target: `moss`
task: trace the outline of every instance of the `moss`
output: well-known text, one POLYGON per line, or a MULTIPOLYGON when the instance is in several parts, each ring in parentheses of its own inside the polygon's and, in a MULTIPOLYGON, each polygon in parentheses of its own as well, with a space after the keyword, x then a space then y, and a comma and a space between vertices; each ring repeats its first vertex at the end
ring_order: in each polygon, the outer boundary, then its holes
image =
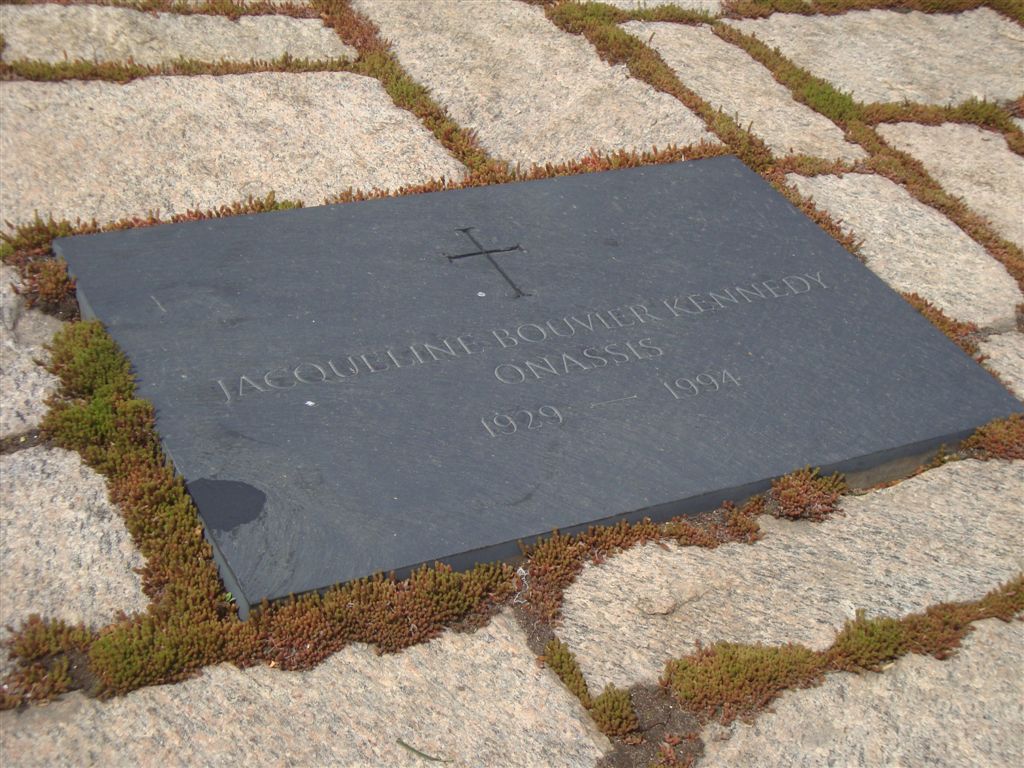
POLYGON ((32 702, 43 702, 48 701, 71 689, 72 681, 69 672, 70 663, 68 657, 63 656, 54 658, 48 662, 36 662, 20 666, 6 677, 0 690, 0 710, 14 709, 32 702))
MULTIPOLYGON (((115 7, 123 7, 146 12, 169 12, 181 15, 217 15, 235 19, 242 16, 265 15, 286 15, 299 18, 316 18, 316 12, 307 6, 288 1, 277 3, 264 0, 89 0, 88 4, 115 7)), ((52 0, 52 4, 69 5, 84 4, 82 0, 52 0)), ((4 0, 5 4, 16 5, 32 4, 38 0, 4 0)))
POLYGON ((836 15, 856 10, 887 9, 913 10, 925 13, 956 13, 977 8, 986 5, 992 5, 1008 15, 1012 14, 1010 7, 1020 0, 997 0, 993 3, 985 0, 725 0, 724 7, 726 15, 732 18, 763 18, 777 12, 806 15, 836 15))
POLYGON ((845 479, 839 473, 826 477, 820 476, 820 470, 809 467, 786 475, 773 481, 771 489, 766 497, 766 511, 779 518, 818 521, 824 520, 836 511, 836 504, 839 498, 846 490, 845 479))
POLYGON ((997 419, 981 427, 970 437, 961 444, 961 451, 971 457, 981 459, 996 459, 1009 460, 1024 459, 1024 415, 1017 413, 1003 419, 997 419))
POLYGON ((598 697, 591 697, 588 686, 576 659, 567 645, 556 637, 550 640, 545 648, 543 662, 556 673, 568 690, 573 693, 590 713, 600 730, 609 737, 624 737, 638 729, 639 725, 629 691, 617 688, 609 683, 598 697))
POLYGON ((28 306, 38 306, 43 310, 62 317, 71 317, 76 314, 75 281, 69 277, 66 261, 53 259, 28 261, 22 271, 24 289, 20 292, 25 296, 28 306))
POLYGON ((583 676, 577 661, 567 645, 557 638, 552 638, 546 646, 543 659, 544 663, 556 673, 568 690, 578 698, 585 708, 590 708, 592 703, 587 684, 583 676))
POLYGON ((0 80, 23 80, 45 82, 53 82, 67 80, 99 80, 122 83, 145 77, 157 76, 234 75, 261 72, 291 72, 296 73, 330 71, 354 71, 354 63, 341 59, 312 60, 306 59, 296 59, 286 54, 279 58, 270 61, 252 60, 245 62, 207 62, 183 58, 156 65, 142 65, 129 62, 105 62, 82 60, 51 62, 32 60, 17 60, 0 62, 0 80))
POLYGON ((48 657, 74 650, 83 651, 87 648, 93 638, 93 634, 81 624, 72 625, 60 620, 44 620, 37 614, 32 614, 4 644, 13 658, 28 662, 40 661, 48 657))
POLYGON ((884 663, 904 655, 908 650, 908 638, 903 622, 890 618, 866 619, 864 611, 858 611, 854 620, 848 621, 833 643, 826 657, 831 669, 850 671, 879 671, 884 663))
POLYGON ((977 601, 934 605, 921 613, 911 614, 899 619, 885 617, 869 619, 861 611, 844 626, 828 649, 816 652, 799 645, 770 646, 718 643, 684 658, 668 662, 661 682, 683 707, 705 721, 717 719, 727 723, 738 717, 749 720, 787 689, 807 687, 819 684, 829 672, 881 671, 890 662, 909 653, 926 654, 942 659, 951 655, 970 631, 973 623, 985 619, 1011 620, 1024 614, 1024 574, 1008 582, 977 601))
POLYGON ((601 693, 593 699, 592 704, 589 711, 598 727, 605 735, 610 736, 624 737, 638 729, 639 725, 629 691, 617 688, 609 683, 601 693))
POLYGON ((709 647, 699 649, 693 656, 668 662, 662 681, 682 705, 704 719, 718 718, 726 724, 739 717, 749 717, 770 703, 786 689, 811 686, 822 678, 824 661, 811 650, 798 645, 789 645, 777 647, 743 645, 731 643, 718 643, 709 647))

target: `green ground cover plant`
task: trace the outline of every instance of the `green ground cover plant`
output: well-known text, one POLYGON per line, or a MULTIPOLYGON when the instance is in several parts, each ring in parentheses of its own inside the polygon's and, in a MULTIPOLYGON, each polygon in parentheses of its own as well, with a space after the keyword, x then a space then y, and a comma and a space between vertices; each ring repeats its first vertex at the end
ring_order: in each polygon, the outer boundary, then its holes
POLYGON ((823 651, 814 651, 797 644, 774 646, 720 643, 700 648, 692 655, 668 662, 662 678, 662 684, 678 703, 705 721, 716 719, 726 724, 736 719, 751 720, 786 690, 820 685, 827 673, 877 671, 910 652, 944 659, 952 655, 977 621, 993 618, 1008 621, 1019 619, 1024 610, 1024 574, 994 590, 978 601, 940 604, 902 618, 868 618, 861 611, 843 627, 830 647, 823 651))
POLYGON ((775 13, 788 13, 806 15, 836 15, 859 10, 891 10, 914 11, 925 13, 957 13, 987 6, 1015 21, 1024 23, 1024 8, 1019 0, 724 0, 724 15, 731 18, 763 18, 775 13))
POLYGON ((69 6, 80 5, 96 5, 114 7, 150 12, 167 12, 182 15, 220 15, 234 19, 248 15, 286 15, 298 18, 317 18, 317 12, 309 6, 289 1, 274 3, 263 0, 200 0, 196 2, 188 2, 184 0, 3 0, 3 4, 14 5, 52 4, 69 6))
POLYGON ((624 737, 636 731, 639 725, 629 691, 617 688, 609 683, 599 695, 592 697, 577 661, 568 646, 556 637, 549 641, 542 658, 545 664, 555 672, 566 687, 576 696, 591 715, 601 731, 609 737, 624 737))
POLYGON ((245 62, 206 62, 182 58, 178 60, 157 65, 141 65, 130 62, 101 62, 82 60, 66 61, 54 63, 35 60, 17 60, 0 63, 0 81, 20 80, 43 82, 57 82, 67 80, 97 80, 120 83, 125 83, 139 78, 155 76, 235 75, 262 72, 289 72, 294 73, 355 71, 354 63, 341 59, 327 59, 321 60, 297 59, 286 54, 280 58, 266 61, 252 60, 245 62))

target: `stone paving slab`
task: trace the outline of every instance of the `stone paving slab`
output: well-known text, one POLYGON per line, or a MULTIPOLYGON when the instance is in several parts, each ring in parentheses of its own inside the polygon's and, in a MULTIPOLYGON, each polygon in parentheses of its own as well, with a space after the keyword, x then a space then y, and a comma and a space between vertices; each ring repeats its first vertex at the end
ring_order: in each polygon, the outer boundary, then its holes
POLYGON ((1014 331, 1006 333, 990 336, 980 344, 981 353, 987 357, 985 364, 996 371, 1019 399, 1024 400, 1024 333, 1014 331))
POLYGON ((511 616, 505 613, 474 634, 450 633, 397 655, 378 656, 366 646, 349 646, 309 672, 287 672, 263 666, 243 671, 226 664, 209 668, 199 678, 175 685, 146 688, 104 703, 73 694, 58 702, 20 712, 0 712, 0 734, 6 766, 233 766, 244 765, 372 766, 425 766, 431 763, 398 745, 399 740, 451 766, 591 767, 611 745, 594 727, 582 706, 550 670, 541 668, 511 616))
MULTIPOLYGON (((962 199, 977 212, 989 218, 997 232, 1024 249, 1024 158, 1011 150, 1002 134, 984 130, 976 126, 952 123, 934 126, 911 123, 881 124, 877 130, 886 142, 918 159, 947 192, 962 199)), ((1021 89, 1024 89, 1024 67, 1020 74, 1021 89)))
POLYGON ((1024 463, 966 461, 950 463, 885 489, 841 499, 842 514, 821 523, 780 521, 765 515, 759 518, 766 537, 753 545, 731 544, 714 549, 650 545, 632 549, 597 566, 587 567, 565 594, 564 619, 558 634, 574 651, 591 688, 599 691, 609 681, 620 687, 657 681, 668 659, 692 653, 698 641, 781 644, 797 641, 817 650, 828 647, 845 621, 864 608, 870 616, 901 616, 943 601, 976 600, 1024 569, 1024 463))
POLYGON ((576 159, 595 149, 602 151, 686 145, 704 140, 717 143, 700 119, 669 94, 660 93, 629 76, 625 66, 610 66, 601 61, 592 46, 581 36, 564 33, 547 20, 539 7, 506 0, 416 0, 354 0, 353 6, 375 22, 413 78, 425 86, 463 128, 474 130, 483 146, 495 156, 524 166, 576 159))
POLYGON ((902 187, 880 175, 864 174, 827 175, 810 177, 791 174, 786 177, 803 194, 840 221, 842 227, 862 241, 861 252, 870 268, 897 291, 917 293, 932 302, 951 317, 996 330, 1009 330, 1015 325, 1015 306, 1023 300, 1016 283, 1001 264, 994 259, 975 241, 938 211, 917 201, 902 187))
POLYGON ((1024 624, 993 619, 977 623, 957 654, 946 661, 918 655, 905 656, 883 674, 832 674, 821 687, 786 693, 751 725, 736 723, 730 740, 706 739, 701 768, 744 766, 804 768, 823 766, 901 766, 1014 768, 1024 762, 1024 624))
POLYGON ((23 433, 37 428, 47 409, 45 400, 56 388, 57 380, 38 361, 47 360, 47 355, 44 346, 61 326, 60 321, 37 310, 26 309, 22 300, 13 288, 20 283, 16 270, 6 265, 0 265, 0 438, 23 433))
MULTIPOLYGON (((32 613, 98 627, 110 622, 122 610, 128 613, 144 610, 149 601, 142 592, 140 577, 132 570, 145 564, 116 509, 108 500, 105 479, 84 465, 76 452, 35 446, 0 457, 0 640, 7 638, 7 625, 17 626, 32 613)), ((8 662, 6 651, 0 651, 0 676, 6 674, 8 662)))
POLYGON ((45 4, 39 5, 0 6, 0 32, 4 39, 3 60, 33 59, 51 63, 73 60, 100 61, 132 61, 141 65, 155 65, 183 58, 212 62, 224 61, 275 60, 287 54, 298 59, 355 59, 359 53, 353 48, 343 43, 335 32, 317 19, 301 19, 275 15, 243 16, 234 21, 222 16, 140 12, 132 9, 102 6, 45 4))
POLYGON ((994 100, 1016 99, 1022 92, 1021 74, 1024 70, 1024 29, 989 8, 981 8, 964 13, 944 14, 905 13, 879 10, 854 11, 839 15, 818 15, 774 14, 765 19, 727 22, 777 48, 795 63, 864 102, 909 102, 932 104, 960 103, 970 98, 994 100))
POLYGON ((777 157, 793 154, 802 154, 854 162, 867 156, 862 148, 845 140, 842 131, 827 118, 794 100, 788 90, 774 79, 770 72, 740 49, 718 38, 709 27, 666 23, 630 22, 622 26, 626 31, 652 46, 675 72, 683 83, 716 108, 720 108, 765 141, 777 157))
POLYGON ((279 199, 297 199, 313 205, 347 189, 395 188, 442 177, 461 178, 465 170, 410 113, 396 107, 377 80, 348 73, 327 72, 306 74, 262 73, 222 77, 150 77, 120 85, 102 82, 0 83, 0 153, 4 158, 4 183, 0 187, 0 221, 21 222, 32 220, 33 213, 105 222, 158 209, 163 215, 219 206, 274 191, 279 199))

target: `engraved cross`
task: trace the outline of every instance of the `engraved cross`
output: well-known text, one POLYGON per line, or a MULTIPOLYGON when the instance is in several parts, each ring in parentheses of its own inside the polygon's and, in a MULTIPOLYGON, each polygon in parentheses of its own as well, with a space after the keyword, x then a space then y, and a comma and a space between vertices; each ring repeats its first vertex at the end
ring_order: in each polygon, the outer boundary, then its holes
POLYGON ((485 249, 470 232, 475 228, 469 227, 455 230, 466 235, 478 250, 473 252, 454 255, 446 255, 449 262, 473 256, 484 255, 490 263, 513 289, 515 293, 514 299, 530 295, 519 288, 495 259, 493 255, 516 251, 525 252, 518 243, 511 247, 495 249, 485 249))

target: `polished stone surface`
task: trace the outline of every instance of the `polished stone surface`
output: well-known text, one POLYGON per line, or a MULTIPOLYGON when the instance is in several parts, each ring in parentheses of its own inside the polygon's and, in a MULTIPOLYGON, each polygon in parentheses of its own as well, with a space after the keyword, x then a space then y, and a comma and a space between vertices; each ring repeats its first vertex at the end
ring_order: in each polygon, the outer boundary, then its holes
POLYGON ((517 540, 601 522, 694 512, 763 489, 771 478, 808 464, 853 472, 952 442, 990 419, 1021 408, 1018 402, 873 274, 734 157, 135 230, 55 242, 76 276, 84 315, 101 318, 136 366, 140 395, 154 401, 163 442, 197 501, 226 583, 245 612, 251 603, 442 559, 460 567, 517 553, 517 540))

